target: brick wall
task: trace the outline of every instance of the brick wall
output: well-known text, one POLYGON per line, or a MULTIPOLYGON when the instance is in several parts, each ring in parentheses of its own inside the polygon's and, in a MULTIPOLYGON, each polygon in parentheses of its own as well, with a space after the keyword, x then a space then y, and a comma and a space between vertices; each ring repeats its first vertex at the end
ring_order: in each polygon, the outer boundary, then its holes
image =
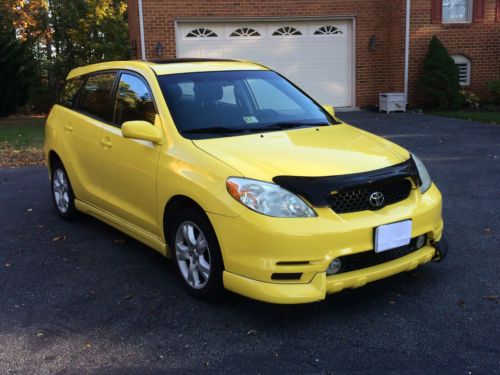
POLYGON ((411 36, 410 49, 410 65, 409 69, 410 77, 410 101, 416 101, 416 84, 422 62, 425 56, 430 39, 434 34, 441 40, 451 55, 463 55, 470 59, 472 64, 470 89, 482 98, 487 98, 486 82, 491 79, 500 79, 500 22, 496 18, 497 7, 500 6, 498 0, 484 0, 484 19, 482 23, 460 24, 431 24, 431 0, 412 0, 411 36))
MULTIPOLYGON (((196 18, 205 19, 255 17, 269 17, 332 16, 347 15, 356 17, 356 106, 364 106, 377 104, 379 91, 403 91, 404 67, 405 6, 405 0, 312 0, 308 1, 290 0, 207 0, 203 1, 195 0, 143 0, 143 9, 145 24, 146 53, 149 58, 155 57, 155 46, 159 40, 164 47, 163 59, 175 57, 175 36, 174 19, 196 18), (376 37, 376 49, 368 48, 371 35, 376 37)), ((430 39, 434 33, 442 40, 452 54, 464 54, 472 60, 472 79, 471 89, 484 96, 486 80, 500 76, 500 23, 495 21, 497 9, 497 0, 485 0, 485 22, 469 25, 444 25, 431 23, 431 0, 412 0, 412 16, 410 62, 410 101, 415 101, 415 83, 430 39)), ((131 40, 137 40, 137 57, 140 57, 140 47, 139 24, 137 13, 137 0, 129 0, 129 20, 131 40)))

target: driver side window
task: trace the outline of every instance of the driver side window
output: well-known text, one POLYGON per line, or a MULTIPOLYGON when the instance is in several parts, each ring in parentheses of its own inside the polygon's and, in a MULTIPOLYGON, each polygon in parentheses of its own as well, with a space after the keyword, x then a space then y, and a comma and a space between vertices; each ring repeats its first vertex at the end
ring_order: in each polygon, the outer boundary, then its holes
POLYGON ((146 84, 138 77, 131 74, 123 73, 121 76, 115 99, 114 114, 114 123, 120 126, 127 121, 132 121, 141 120, 154 123, 156 112, 150 91, 146 84))

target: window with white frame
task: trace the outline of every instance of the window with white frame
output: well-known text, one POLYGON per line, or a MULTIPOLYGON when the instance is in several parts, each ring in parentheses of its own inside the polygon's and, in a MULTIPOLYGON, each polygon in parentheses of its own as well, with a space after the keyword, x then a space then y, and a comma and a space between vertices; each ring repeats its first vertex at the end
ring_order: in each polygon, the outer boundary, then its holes
POLYGON ((473 0, 443 0, 443 13, 442 17, 444 23, 467 23, 471 22, 472 18, 472 4, 473 0))
POLYGON ((471 67, 471 63, 469 59, 464 56, 460 55, 454 55, 450 57, 452 57, 458 69, 459 73, 459 81, 460 85, 465 86, 466 86, 470 85, 471 67))

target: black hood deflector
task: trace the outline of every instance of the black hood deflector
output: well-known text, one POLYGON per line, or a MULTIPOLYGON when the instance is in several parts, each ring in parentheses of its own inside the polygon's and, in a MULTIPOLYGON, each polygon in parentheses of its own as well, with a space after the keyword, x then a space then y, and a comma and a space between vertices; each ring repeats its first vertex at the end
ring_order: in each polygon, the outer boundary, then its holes
POLYGON ((413 178, 416 184, 420 185, 420 180, 417 168, 413 159, 410 157, 407 161, 388 167, 376 170, 365 172, 344 175, 317 177, 285 176, 277 176, 273 178, 273 181, 280 186, 307 199, 311 204, 317 207, 325 207, 330 205, 330 196, 332 192, 355 188, 355 187, 404 178, 413 178))

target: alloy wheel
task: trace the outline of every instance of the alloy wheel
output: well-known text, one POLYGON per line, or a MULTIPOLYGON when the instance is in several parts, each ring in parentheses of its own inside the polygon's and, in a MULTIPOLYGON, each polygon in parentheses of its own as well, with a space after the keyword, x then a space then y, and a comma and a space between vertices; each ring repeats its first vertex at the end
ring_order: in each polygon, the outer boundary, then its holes
POLYGON ((207 241, 205 236, 198 226, 194 222, 188 221, 183 221, 177 228, 175 239, 175 247, 176 257, 180 272, 189 286, 195 289, 201 289, 205 287, 209 280, 211 267, 210 266, 210 253, 207 241))
POLYGON ((69 186, 68 181, 65 174, 63 170, 59 168, 54 171, 53 180, 53 190, 54 198, 56 205, 60 212, 64 214, 68 211, 69 205, 69 186))

